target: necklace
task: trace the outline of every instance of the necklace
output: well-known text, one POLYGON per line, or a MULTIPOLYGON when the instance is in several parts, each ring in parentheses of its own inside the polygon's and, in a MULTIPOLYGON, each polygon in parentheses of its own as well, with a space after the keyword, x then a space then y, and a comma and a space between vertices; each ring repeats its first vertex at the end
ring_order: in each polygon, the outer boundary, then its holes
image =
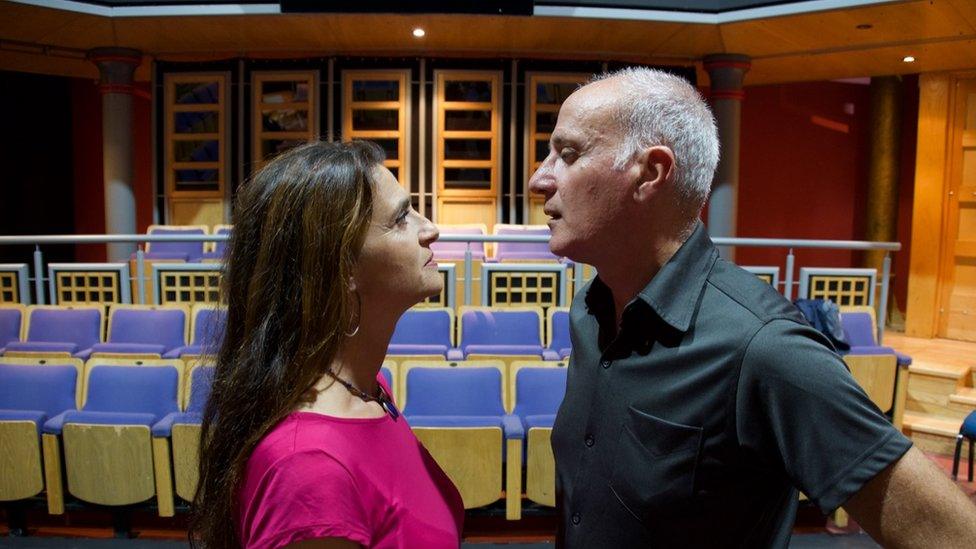
POLYGON ((400 414, 390 396, 386 391, 382 384, 377 383, 378 389, 378 395, 374 396, 370 395, 354 386, 350 383, 340 378, 332 372, 328 371, 328 375, 345 387, 350 393, 366 402, 377 402, 392 419, 396 420, 400 414))

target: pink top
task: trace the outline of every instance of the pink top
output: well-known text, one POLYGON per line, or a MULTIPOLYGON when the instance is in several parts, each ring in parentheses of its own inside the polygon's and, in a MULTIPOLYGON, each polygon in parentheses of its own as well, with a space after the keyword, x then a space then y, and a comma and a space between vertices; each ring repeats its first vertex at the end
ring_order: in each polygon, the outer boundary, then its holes
POLYGON ((260 441, 247 462, 242 489, 239 495, 238 529, 242 545, 248 548, 277 548, 302 540, 327 537, 347 538, 366 547, 389 548, 403 547, 458 548, 465 513, 458 491, 415 436, 402 415, 395 421, 388 415, 378 418, 341 418, 306 412, 296 412, 287 416, 260 441))

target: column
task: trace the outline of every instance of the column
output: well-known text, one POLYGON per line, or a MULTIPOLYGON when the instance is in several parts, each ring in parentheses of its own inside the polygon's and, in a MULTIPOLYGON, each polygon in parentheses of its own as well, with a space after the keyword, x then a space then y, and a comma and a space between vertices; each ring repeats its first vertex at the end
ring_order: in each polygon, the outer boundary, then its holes
MULTIPOLYGON (((703 57, 704 69, 708 72, 710 79, 710 98, 718 130, 721 154, 713 182, 708 212, 708 228, 710 236, 723 237, 736 237, 737 196, 738 188, 741 111, 741 103, 744 96, 742 85, 744 76, 751 66, 750 58, 746 55, 734 54, 714 54, 703 57)), ((720 248, 722 255, 728 259, 734 259, 734 249, 720 248)))
MULTIPOLYGON (((896 239, 900 166, 899 158, 901 134, 902 83, 899 76, 871 77, 870 90, 870 155, 869 160, 865 239, 872 241, 892 241, 896 239)), ((866 251, 863 262, 865 267, 876 268, 880 271, 884 255, 884 251, 866 251)))
MULTIPOLYGON (((107 234, 132 234, 136 232, 136 205, 133 187, 132 112, 133 77, 135 69, 141 63, 141 52, 125 48, 106 47, 89 50, 88 57, 99 69, 99 88, 102 98, 104 203, 105 207, 105 229, 107 234)), ((108 260, 113 261, 125 261, 136 248, 134 243, 107 244, 108 260)))

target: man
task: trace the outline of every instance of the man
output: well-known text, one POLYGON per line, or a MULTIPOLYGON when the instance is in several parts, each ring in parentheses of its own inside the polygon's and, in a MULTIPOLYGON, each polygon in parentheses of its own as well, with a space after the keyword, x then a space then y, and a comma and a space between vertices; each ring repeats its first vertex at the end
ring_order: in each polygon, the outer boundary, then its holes
POLYGON ((797 310, 772 288, 719 256, 698 219, 718 160, 718 142, 713 116, 695 89, 682 79, 659 71, 631 68, 601 78, 575 92, 563 103, 550 144, 550 154, 530 180, 530 190, 545 195, 553 253, 595 266, 600 274, 576 295, 571 310, 572 359, 565 396, 552 435, 561 523, 558 541, 568 547, 698 546, 785 547, 790 539, 800 489, 826 513, 843 505, 874 538, 886 546, 971 547, 976 537, 976 507, 883 416, 854 381, 827 341, 805 323, 797 310))

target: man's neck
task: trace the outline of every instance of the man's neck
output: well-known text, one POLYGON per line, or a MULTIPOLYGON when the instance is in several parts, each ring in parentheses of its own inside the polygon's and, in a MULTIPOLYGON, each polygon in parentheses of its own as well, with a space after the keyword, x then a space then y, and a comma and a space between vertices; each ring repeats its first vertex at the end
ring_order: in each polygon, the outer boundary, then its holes
POLYGON ((616 325, 619 329, 625 307, 644 289, 683 244, 687 237, 683 235, 679 238, 664 238, 647 243, 643 246, 634 246, 633 249, 608 260, 605 265, 595 265, 601 280, 609 289, 613 297, 616 325))

